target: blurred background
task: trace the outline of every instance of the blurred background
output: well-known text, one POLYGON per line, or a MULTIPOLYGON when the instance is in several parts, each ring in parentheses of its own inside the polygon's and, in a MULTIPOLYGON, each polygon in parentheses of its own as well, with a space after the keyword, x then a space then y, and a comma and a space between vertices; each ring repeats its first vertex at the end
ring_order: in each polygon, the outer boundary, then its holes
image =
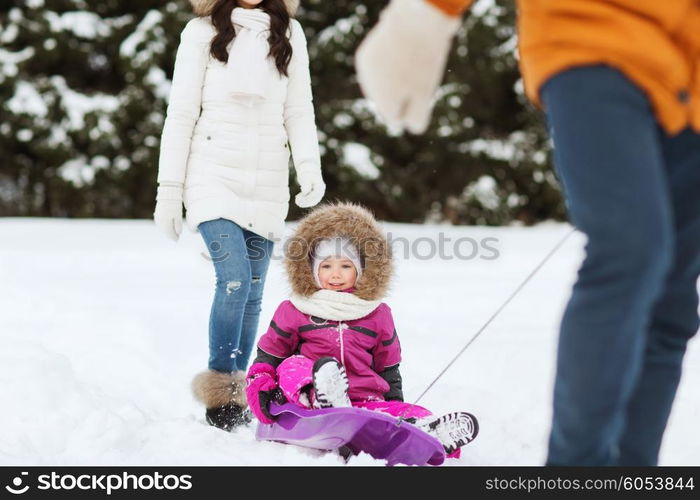
MULTIPOLYGON (((328 199, 354 200, 371 208, 382 221, 498 225, 565 219, 564 207, 551 163, 550 148, 542 115, 526 102, 517 66, 514 1, 480 0, 465 21, 451 55, 429 132, 419 137, 388 129, 372 115, 371 107, 362 97, 354 75, 353 52, 373 23, 387 1, 302 0, 298 16, 308 37, 316 114, 328 199)), ((175 56, 181 30, 193 15, 188 0, 0 0, 0 216, 152 218, 159 146, 175 56)), ((290 220, 300 216, 299 209, 291 205, 290 220)))

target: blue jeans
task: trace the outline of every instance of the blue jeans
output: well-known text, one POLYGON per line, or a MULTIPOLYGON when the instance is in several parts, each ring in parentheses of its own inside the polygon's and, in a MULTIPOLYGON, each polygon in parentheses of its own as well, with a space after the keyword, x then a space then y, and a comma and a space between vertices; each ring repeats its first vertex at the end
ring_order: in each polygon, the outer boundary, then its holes
POLYGON ((215 294, 209 321, 209 369, 225 372, 246 370, 255 342, 265 281, 274 242, 247 230, 227 219, 216 219, 199 224, 198 229, 207 245, 210 257, 214 265, 216 280, 215 294))
POLYGON ((553 77, 543 86, 542 96, 554 143, 554 159, 564 190, 571 221, 587 236, 586 255, 561 323, 553 404, 553 417, 547 464, 552 465, 655 465, 679 381, 686 344, 699 328, 697 280, 700 273, 700 134, 687 129, 671 137, 659 127, 646 95, 621 73, 608 66, 589 66, 568 70, 553 77))

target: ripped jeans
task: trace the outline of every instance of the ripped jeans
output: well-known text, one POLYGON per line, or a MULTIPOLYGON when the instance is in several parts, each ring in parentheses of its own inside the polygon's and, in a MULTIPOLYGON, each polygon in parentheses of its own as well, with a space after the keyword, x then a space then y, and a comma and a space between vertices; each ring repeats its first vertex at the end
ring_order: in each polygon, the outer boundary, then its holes
POLYGON ((246 370, 251 353, 255 343, 265 280, 273 247, 272 241, 242 228, 232 221, 225 219, 216 219, 199 224, 198 229, 205 242, 215 269, 216 281, 215 293, 209 320, 209 352, 208 369, 226 372, 246 370))

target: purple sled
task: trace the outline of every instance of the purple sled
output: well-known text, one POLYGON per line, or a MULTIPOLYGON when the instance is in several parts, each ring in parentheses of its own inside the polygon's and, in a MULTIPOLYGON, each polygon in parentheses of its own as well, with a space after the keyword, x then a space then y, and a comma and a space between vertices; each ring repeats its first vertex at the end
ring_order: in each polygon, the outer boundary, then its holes
POLYGON ((354 454, 365 452, 374 458, 386 460, 390 467, 397 464, 416 465, 441 465, 445 459, 445 451, 438 440, 415 426, 390 415, 361 408, 344 408, 308 409, 289 403, 279 405, 273 402, 270 406, 270 413, 278 417, 274 424, 257 424, 256 440, 268 440, 321 450, 336 450, 344 446, 348 447, 354 454))

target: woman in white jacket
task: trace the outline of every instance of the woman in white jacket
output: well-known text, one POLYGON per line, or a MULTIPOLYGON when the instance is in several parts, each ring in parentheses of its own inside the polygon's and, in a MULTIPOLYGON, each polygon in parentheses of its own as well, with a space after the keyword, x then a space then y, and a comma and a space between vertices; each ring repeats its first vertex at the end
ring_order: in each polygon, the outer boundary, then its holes
POLYGON ((205 406, 208 423, 227 430, 248 420, 244 388, 245 372, 255 340, 265 279, 274 241, 281 239, 288 210, 290 150, 301 191, 294 200, 299 207, 314 207, 325 194, 314 115, 305 35, 299 23, 293 19, 299 0, 190 0, 198 16, 184 27, 176 59, 169 103, 162 137, 154 221, 168 237, 177 240, 182 228, 182 204, 186 209, 186 222, 191 231, 199 231, 207 245, 216 273, 216 289, 209 322, 209 368, 195 377, 192 385, 196 396, 205 406))

